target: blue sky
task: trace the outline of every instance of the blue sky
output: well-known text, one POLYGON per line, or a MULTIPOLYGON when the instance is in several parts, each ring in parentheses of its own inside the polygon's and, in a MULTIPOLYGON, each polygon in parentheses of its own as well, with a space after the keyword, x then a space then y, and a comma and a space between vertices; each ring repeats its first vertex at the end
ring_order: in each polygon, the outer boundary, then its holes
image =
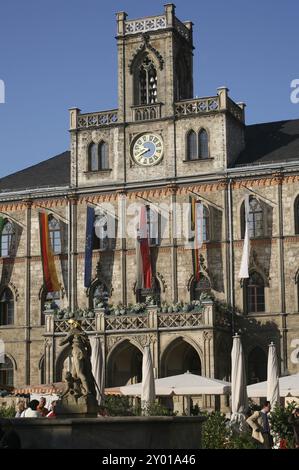
MULTIPOLYGON (((84 113, 117 107, 117 64, 115 35, 116 31, 115 11, 127 11, 129 19, 163 13, 163 2, 156 0, 149 2, 133 0, 103 2, 95 0, 11 0, 0 3, 0 79, 4 80, 6 87, 6 104, 0 104, 0 177, 39 162, 64 151, 69 148, 68 119, 68 108, 78 106, 84 113)), ((194 59, 195 95, 202 96, 215 95, 217 87, 225 85, 230 89, 230 96, 237 101, 245 101, 247 105, 247 123, 299 118, 299 104, 295 105, 290 102, 290 82, 299 77, 298 39, 299 2, 292 0, 281 2, 270 0, 208 0, 176 0, 176 15, 182 20, 192 20, 194 24, 195 55, 194 59)))

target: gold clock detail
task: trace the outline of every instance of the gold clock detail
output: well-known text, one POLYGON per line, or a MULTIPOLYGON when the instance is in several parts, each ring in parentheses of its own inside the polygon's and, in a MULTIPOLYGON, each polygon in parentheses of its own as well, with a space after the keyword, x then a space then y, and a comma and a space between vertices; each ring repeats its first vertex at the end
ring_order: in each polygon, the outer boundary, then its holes
POLYGON ((157 134, 150 133, 146 133, 139 136, 134 140, 131 151, 132 157, 137 164, 143 166, 152 166, 158 164, 162 160, 164 151, 163 140, 161 136, 157 134))

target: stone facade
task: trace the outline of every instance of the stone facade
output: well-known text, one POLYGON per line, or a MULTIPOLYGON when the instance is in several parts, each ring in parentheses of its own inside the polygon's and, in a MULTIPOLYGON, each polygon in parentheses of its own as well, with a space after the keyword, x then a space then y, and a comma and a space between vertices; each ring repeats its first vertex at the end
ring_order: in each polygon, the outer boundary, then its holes
MULTIPOLYGON (((170 230, 158 246, 151 249, 154 274, 159 286, 161 303, 189 302, 193 295, 194 279, 191 250, 185 247, 186 240, 182 234, 175 234, 174 206, 188 205, 190 196, 200 200, 208 210, 209 237, 201 249, 201 271, 209 283, 215 304, 204 304, 202 313, 159 312, 156 307, 150 307, 140 316, 108 317, 98 310, 84 322, 89 335, 100 335, 105 358, 106 386, 115 386, 140 379, 142 348, 150 340, 156 376, 160 376, 192 370, 216 378, 229 378, 231 339, 233 332, 242 330, 250 380, 264 379, 267 344, 275 340, 281 363, 281 371, 298 372, 296 349, 299 343, 298 267, 299 239, 295 225, 296 199, 299 193, 299 166, 297 161, 282 165, 269 164, 232 167, 245 146, 245 130, 244 105, 233 103, 226 88, 219 88, 214 97, 193 99, 192 58, 192 23, 180 23, 174 16, 174 5, 166 5, 164 16, 128 21, 124 12, 117 15, 117 34, 119 91, 119 106, 117 110, 82 115, 79 109, 70 109, 71 160, 70 183, 67 187, 48 188, 0 193, 0 215, 13 223, 16 228, 14 253, 0 259, 1 279, 1 293, 8 287, 14 296, 14 325, 0 325, 0 336, 5 345, 5 353, 13 365, 14 386, 60 380, 67 365, 69 351, 60 347, 58 342, 66 327, 64 319, 54 320, 53 312, 46 313, 46 325, 42 324, 44 304, 44 285, 39 235, 38 213, 43 209, 61 222, 61 253, 55 256, 55 264, 61 286, 60 308, 93 308, 92 297, 93 288, 101 281, 108 288, 110 304, 136 304, 136 273, 135 238, 127 235, 117 238, 113 249, 92 251, 92 281, 89 288, 84 288, 86 212, 88 206, 109 210, 118 219, 134 203, 146 202, 158 207, 162 202, 170 214, 170 230), (238 277, 243 248, 242 212, 247 194, 258 200, 262 208, 263 234, 251 240, 250 271, 259 273, 264 282, 264 311, 247 312, 245 294, 246 287, 238 277), (160 164, 149 167, 139 166, 132 158, 131 147, 135 137, 148 132, 159 134, 163 139, 164 155, 160 164), (143 56, 151 58, 157 70, 158 95, 155 103, 143 105, 137 104, 136 77, 143 56), (202 128, 208 133, 209 158, 188 160, 187 137, 191 130, 198 134, 202 128), (89 145, 107 142, 109 151, 107 167, 91 171, 89 163, 89 145), (182 68, 189 73, 183 84, 178 85, 182 68), (240 312, 232 325, 232 311, 240 312)), ((135 215, 133 211, 127 215, 127 226, 133 227, 135 215)))

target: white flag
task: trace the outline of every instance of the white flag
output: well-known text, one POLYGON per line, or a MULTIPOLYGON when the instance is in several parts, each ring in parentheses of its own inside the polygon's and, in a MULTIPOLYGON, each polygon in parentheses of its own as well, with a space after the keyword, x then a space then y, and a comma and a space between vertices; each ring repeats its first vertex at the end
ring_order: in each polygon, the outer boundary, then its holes
POLYGON ((249 278, 249 269, 250 247, 249 225, 249 209, 250 211, 249 202, 249 195, 247 195, 245 201, 245 232, 243 250, 240 270, 239 273, 239 279, 242 279, 249 278))

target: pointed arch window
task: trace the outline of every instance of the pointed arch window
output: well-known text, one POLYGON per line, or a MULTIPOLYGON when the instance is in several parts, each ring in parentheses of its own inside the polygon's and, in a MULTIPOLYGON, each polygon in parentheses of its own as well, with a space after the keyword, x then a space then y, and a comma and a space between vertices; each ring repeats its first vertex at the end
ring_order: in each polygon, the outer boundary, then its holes
POLYGON ((188 132, 187 139, 187 159, 190 160, 195 160, 198 158, 197 155, 197 142, 196 133, 192 130, 188 132))
POLYGON ((206 159, 209 158, 209 151, 208 134, 206 130, 204 129, 203 129, 199 132, 198 137, 198 157, 202 159, 206 159))
POLYGON ((135 104, 146 105, 153 104, 157 103, 157 72, 153 62, 148 56, 146 56, 138 69, 137 80, 138 78, 138 102, 135 104))
POLYGON ((249 279, 245 283, 245 299, 246 305, 245 305, 247 313, 259 313, 265 311, 265 284, 263 279, 261 275, 256 272, 251 273, 249 279))
POLYGON ((14 298, 12 293, 10 289, 6 288, 2 293, 0 299, 0 326, 11 325, 15 324, 14 323, 14 298))
POLYGON ((14 246, 15 236, 15 228, 13 223, 9 221, 6 221, 3 227, 1 237, 1 257, 8 257, 12 255, 14 246))
POLYGON ((211 290, 211 284, 209 279, 205 275, 201 273, 198 281, 196 281, 196 279, 193 280, 191 290, 191 300, 200 300, 201 294, 204 293, 209 293, 211 290))
POLYGON ((89 158, 88 166, 88 170, 91 171, 98 171, 98 148, 97 144, 93 143, 92 142, 89 146, 88 151, 88 160, 89 158))
MULTIPOLYGON (((263 237, 265 233, 264 220, 264 212, 263 207, 260 201, 252 196, 249 201, 248 227, 249 231, 249 235, 251 239, 259 238, 263 237)), ((245 205, 244 201, 242 205, 241 216, 241 233, 243 239, 245 235, 246 224, 245 209, 245 205)))
POLYGON ((101 282, 97 282, 90 290, 89 302, 90 306, 91 309, 107 304, 109 299, 109 294, 108 289, 105 283, 101 282))
POLYGON ((54 254, 60 254, 61 252, 61 228, 59 220, 52 216, 49 216, 48 220, 49 232, 50 239, 51 243, 51 247, 54 254))
POLYGON ((0 383, 1 385, 12 386, 14 385, 14 370, 13 363, 9 357, 5 355, 5 358, 4 363, 0 363, 0 383))
POLYGON ((160 244, 161 240, 161 214, 156 210, 152 207, 148 206, 146 206, 147 214, 147 228, 149 236, 149 242, 150 246, 157 246, 160 244))
POLYGON ((105 142, 101 142, 99 145, 99 170, 105 170, 109 169, 108 149, 108 144, 105 142))
POLYGON ((248 383, 251 384, 265 381, 267 378, 267 357, 264 351, 259 347, 255 347, 250 353, 248 357, 248 383))
POLYGON ((94 221, 93 250, 112 250, 115 248, 115 244, 116 237, 115 239, 116 229, 116 222, 113 216, 104 211, 97 211, 94 221))
POLYGON ((45 325, 45 310, 59 310, 61 307, 61 295, 60 291, 52 292, 48 292, 44 290, 42 295, 41 310, 41 325, 45 325))
POLYGON ((160 305, 161 301, 161 288, 159 280, 155 276, 152 280, 152 288, 148 290, 149 289, 138 289, 136 293, 136 299, 138 303, 145 303, 147 299, 148 296, 153 297, 155 305, 160 305))

